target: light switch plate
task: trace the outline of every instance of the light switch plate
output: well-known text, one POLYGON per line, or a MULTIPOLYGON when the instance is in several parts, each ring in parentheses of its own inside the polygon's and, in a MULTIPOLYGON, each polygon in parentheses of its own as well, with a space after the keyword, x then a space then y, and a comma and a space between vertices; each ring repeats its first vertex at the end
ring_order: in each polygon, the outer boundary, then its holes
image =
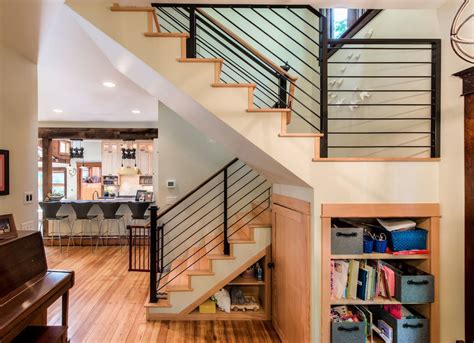
POLYGON ((24 192, 24 204, 29 204, 33 203, 33 192, 24 192))

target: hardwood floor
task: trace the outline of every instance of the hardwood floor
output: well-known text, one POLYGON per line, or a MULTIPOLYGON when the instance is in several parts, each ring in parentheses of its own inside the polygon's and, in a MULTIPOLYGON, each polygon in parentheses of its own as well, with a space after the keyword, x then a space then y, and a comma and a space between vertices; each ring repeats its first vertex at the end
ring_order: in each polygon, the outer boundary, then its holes
MULTIPOLYGON (((258 321, 241 321, 151 322, 146 322, 144 306, 148 291, 148 273, 128 272, 128 250, 117 247, 100 247, 97 253, 92 253, 89 247, 72 247, 67 255, 64 249, 61 255, 58 247, 46 247, 49 269, 69 269, 75 271, 76 282, 70 294, 69 321, 69 337, 72 343, 87 342, 183 342, 236 342, 240 343, 271 342, 280 342, 270 322, 258 321)), ((60 324, 60 301, 50 308, 48 318, 50 325, 60 324)))

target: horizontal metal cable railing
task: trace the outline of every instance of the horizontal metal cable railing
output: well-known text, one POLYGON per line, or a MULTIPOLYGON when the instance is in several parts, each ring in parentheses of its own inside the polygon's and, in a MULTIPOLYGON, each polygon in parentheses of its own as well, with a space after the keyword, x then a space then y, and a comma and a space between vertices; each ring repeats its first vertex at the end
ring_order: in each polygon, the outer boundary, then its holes
POLYGON ((225 62, 222 69, 220 82, 225 83, 252 83, 258 85, 254 91, 253 104, 255 108, 292 108, 294 131, 305 132, 320 132, 321 122, 321 81, 322 77, 320 67, 322 44, 324 36, 324 17, 311 6, 248 5, 168 4, 152 4, 157 10, 161 31, 166 32, 186 32, 190 34, 187 46, 188 58, 223 58, 225 62))
POLYGON ((327 47, 337 50, 328 61, 328 115, 324 133, 327 138, 327 154, 331 157, 440 157, 440 63, 441 51, 440 40, 434 39, 330 39, 327 47))
POLYGON ((230 255, 230 249, 229 238, 237 234, 242 228, 270 206, 271 185, 260 175, 244 163, 235 159, 213 175, 169 208, 157 213, 157 209, 152 208, 150 236, 150 302, 157 302, 158 294, 165 291, 166 287, 209 254, 217 254, 230 255))

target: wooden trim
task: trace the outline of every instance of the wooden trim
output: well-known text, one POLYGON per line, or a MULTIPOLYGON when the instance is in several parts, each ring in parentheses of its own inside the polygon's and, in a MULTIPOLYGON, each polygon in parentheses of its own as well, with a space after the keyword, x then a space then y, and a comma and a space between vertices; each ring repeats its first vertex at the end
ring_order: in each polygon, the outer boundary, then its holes
POLYGON ((294 82, 290 82, 288 98, 287 102, 287 106, 288 108, 292 108, 292 102, 294 98, 295 88, 295 84, 294 82))
POLYGON ((149 37, 170 38, 189 38, 189 34, 188 33, 170 32, 146 32, 145 31, 144 36, 149 37))
POLYGON ((321 204, 321 217, 325 218, 329 217, 348 218, 364 218, 368 217, 381 218, 389 218, 387 217, 401 218, 414 217, 412 218, 437 217, 441 217, 440 212, 440 207, 438 203, 424 203, 404 204, 396 203, 392 204, 382 203, 366 203, 356 204, 352 203, 330 204, 321 204))
POLYGON ((287 134, 287 129, 288 121, 287 114, 285 113, 281 113, 281 125, 280 134, 284 135, 287 134))
POLYGON ((302 200, 274 193, 273 195, 272 193, 272 201, 274 205, 279 205, 297 212, 310 215, 311 213, 311 205, 309 202, 302 200))
POLYGON ((319 159, 320 157, 320 137, 315 137, 314 140, 314 155, 313 159, 319 159))
POLYGON ((217 82, 219 83, 212 83, 211 85, 212 87, 221 88, 256 88, 257 85, 253 83, 221 83, 217 82))
POLYGON ((358 157, 349 158, 347 157, 343 157, 339 158, 313 158, 313 162, 440 162, 441 158, 402 158, 380 158, 358 157))
POLYGON ((155 12, 155 10, 153 7, 149 7, 129 6, 121 6, 117 3, 114 3, 110 8, 111 11, 116 12, 155 12))
POLYGON ((148 13, 147 23, 148 25, 148 33, 152 33, 154 32, 153 25, 153 19, 154 13, 150 11, 148 13))
POLYGON ((160 25, 159 23, 159 19, 156 13, 156 11, 153 11, 153 21, 155 25, 156 29, 156 30, 159 34, 161 31, 160 25))
POLYGON ((254 107, 254 92, 255 88, 248 88, 248 108, 253 109, 254 107))
POLYGON ((247 109, 246 112, 251 113, 284 113, 291 112, 291 109, 283 108, 250 108, 252 109, 247 109))
POLYGON ((187 38, 185 37, 181 37, 180 42, 180 47, 181 45, 180 51, 181 49, 181 57, 182 59, 186 58, 187 52, 187 38))
POLYGON ((158 128, 82 128, 40 127, 38 130, 38 137, 44 140, 45 139, 95 139, 118 140, 149 140, 158 138, 158 128))
POLYGON ((330 305, 329 303, 330 299, 331 289, 329 279, 330 281, 330 267, 325 265, 329 262, 328 258, 331 254, 331 240, 330 236, 331 218, 322 218, 321 235, 321 264, 322 262, 321 271, 321 341, 322 343, 326 343, 330 342, 331 331, 330 312, 330 305))
POLYGON ((230 36, 240 44, 250 51, 260 59, 277 71, 281 74, 284 75, 292 81, 296 81, 298 78, 293 76, 279 66, 274 63, 268 58, 262 54, 248 43, 241 38, 221 23, 210 16, 204 11, 198 8, 196 10, 199 14, 203 16, 212 23, 218 27, 228 35, 230 36))
POLYGON ((281 137, 285 137, 302 138, 309 138, 318 137, 322 137, 325 135, 318 133, 288 133, 286 134, 280 134, 277 136, 281 137))
POLYGON ((220 58, 178 58, 177 60, 178 62, 187 63, 223 63, 224 61, 224 59, 220 58))

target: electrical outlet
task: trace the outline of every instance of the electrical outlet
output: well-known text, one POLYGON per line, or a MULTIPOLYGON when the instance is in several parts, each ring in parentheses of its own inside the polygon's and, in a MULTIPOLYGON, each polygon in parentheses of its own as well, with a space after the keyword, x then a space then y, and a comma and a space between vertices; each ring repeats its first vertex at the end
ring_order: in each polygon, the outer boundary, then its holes
POLYGON ((30 230, 30 231, 34 230, 34 226, 33 221, 28 221, 30 222, 25 222, 21 224, 21 230, 30 230))
POLYGON ((24 192, 24 204, 29 204, 33 203, 33 192, 24 192))

